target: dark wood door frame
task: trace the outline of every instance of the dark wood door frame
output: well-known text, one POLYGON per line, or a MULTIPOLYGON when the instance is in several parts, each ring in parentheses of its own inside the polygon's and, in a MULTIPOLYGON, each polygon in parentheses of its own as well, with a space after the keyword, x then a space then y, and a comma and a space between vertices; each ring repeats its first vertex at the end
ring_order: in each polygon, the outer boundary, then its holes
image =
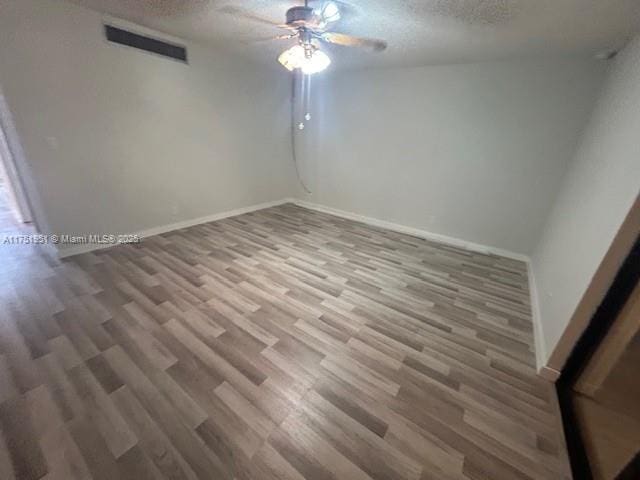
POLYGON ((556 384, 569 455, 574 478, 582 480, 589 480, 593 478, 585 447, 579 429, 572 399, 572 387, 582 372, 588 361, 608 332, 629 297, 640 280, 640 237, 638 237, 626 259, 623 263, 607 293, 569 357, 556 384))

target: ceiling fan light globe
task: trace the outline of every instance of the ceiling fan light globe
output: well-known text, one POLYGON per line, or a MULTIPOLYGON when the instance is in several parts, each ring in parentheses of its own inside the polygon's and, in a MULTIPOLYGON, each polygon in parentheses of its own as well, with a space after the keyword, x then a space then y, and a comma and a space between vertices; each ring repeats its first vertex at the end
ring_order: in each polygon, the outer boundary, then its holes
POLYGON ((279 63, 283 65, 287 70, 292 71, 300 68, 304 74, 309 75, 323 71, 331 64, 331 60, 327 54, 319 50, 314 50, 309 56, 302 45, 295 45, 282 53, 278 58, 279 63))
POLYGON ((287 70, 292 71, 301 68, 306 60, 304 48, 300 45, 295 45, 282 53, 278 58, 279 63, 283 65, 287 70))
POLYGON ((341 18, 340 11, 338 6, 335 2, 329 1, 323 5, 321 12, 321 16, 324 21, 328 23, 332 23, 337 21, 341 18))
POLYGON ((303 73, 309 75, 313 74, 318 73, 324 70, 331 64, 331 60, 329 56, 325 53, 317 49, 310 58, 305 58, 305 60, 301 67, 303 73))

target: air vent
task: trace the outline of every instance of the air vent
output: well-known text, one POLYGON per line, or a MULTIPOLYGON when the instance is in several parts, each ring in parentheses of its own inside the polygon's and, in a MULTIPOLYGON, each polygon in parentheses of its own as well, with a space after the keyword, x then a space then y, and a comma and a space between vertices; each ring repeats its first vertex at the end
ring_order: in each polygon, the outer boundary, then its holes
POLYGON ((119 44, 131 47, 187 63, 187 51, 185 47, 180 45, 169 43, 165 41, 145 36, 118 28, 110 25, 105 25, 105 32, 108 41, 119 44))

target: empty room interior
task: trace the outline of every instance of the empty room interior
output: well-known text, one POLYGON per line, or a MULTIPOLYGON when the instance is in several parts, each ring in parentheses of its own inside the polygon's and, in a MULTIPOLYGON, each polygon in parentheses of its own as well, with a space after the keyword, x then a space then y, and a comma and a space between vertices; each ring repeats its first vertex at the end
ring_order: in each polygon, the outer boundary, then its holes
POLYGON ((5 480, 512 480, 640 480, 640 1, 621 0, 0 0, 0 479, 5 480))

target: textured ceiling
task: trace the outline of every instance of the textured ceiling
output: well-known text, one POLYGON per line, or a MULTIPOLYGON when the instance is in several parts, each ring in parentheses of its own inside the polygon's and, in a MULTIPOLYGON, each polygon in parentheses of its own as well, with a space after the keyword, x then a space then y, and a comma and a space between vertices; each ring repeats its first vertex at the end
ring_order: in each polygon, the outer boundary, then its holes
MULTIPOLYGON (((410 66, 441 63, 453 63, 543 55, 594 54, 604 50, 620 48, 640 27, 640 0, 347 0, 340 2, 344 16, 332 29, 348 34, 381 38, 388 42, 389 48, 380 54, 334 46, 326 47, 337 66, 361 67, 370 66, 410 66)), ((176 36, 235 51, 260 62, 275 62, 278 53, 293 42, 289 40, 265 40, 283 32, 274 25, 283 22, 287 8, 304 2, 281 0, 72 0, 76 3, 176 36)), ((319 5, 321 1, 311 1, 310 6, 319 5)))

